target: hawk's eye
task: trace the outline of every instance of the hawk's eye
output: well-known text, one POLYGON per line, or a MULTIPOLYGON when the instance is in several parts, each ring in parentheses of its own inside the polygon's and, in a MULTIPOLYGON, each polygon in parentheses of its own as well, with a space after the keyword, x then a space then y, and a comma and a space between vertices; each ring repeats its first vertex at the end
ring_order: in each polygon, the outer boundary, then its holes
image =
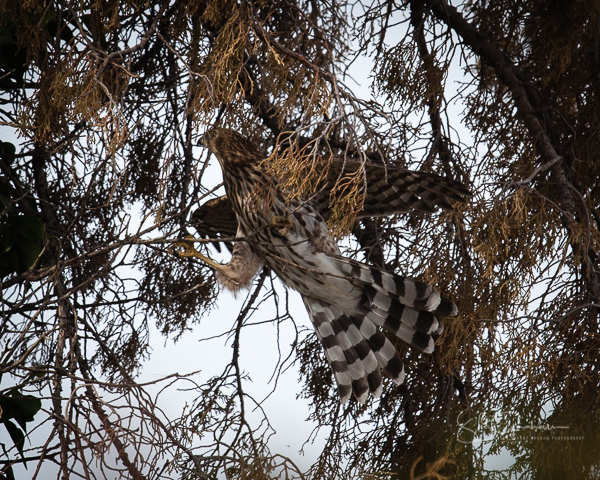
POLYGON ((217 135, 217 130, 213 129, 204 133, 200 139, 200 140, 199 144, 203 146, 208 148, 216 137, 217 135))

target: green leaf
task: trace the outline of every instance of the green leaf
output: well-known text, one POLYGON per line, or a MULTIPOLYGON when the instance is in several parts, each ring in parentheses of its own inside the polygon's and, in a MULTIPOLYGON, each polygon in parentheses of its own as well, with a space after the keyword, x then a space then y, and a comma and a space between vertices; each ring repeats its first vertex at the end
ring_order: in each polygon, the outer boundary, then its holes
POLYGON ((20 215, 13 220, 13 228, 15 228, 18 234, 23 237, 30 240, 42 240, 44 236, 44 226, 40 218, 38 217, 26 215, 20 215))
POLYGON ((21 215, 12 215, 1 219, 5 222, 0 222, 0 278, 15 272, 20 273, 32 268, 32 267, 42 251, 44 234, 44 226, 40 218, 35 216, 21 215))
POLYGON ((14 473, 11 465, 7 469, 6 466, 3 474, 5 476, 1 476, 0 479, 3 480, 15 480, 14 473))
POLYGON ((23 395, 18 389, 13 388, 7 396, 0 396, 0 406, 2 409, 2 417, 0 417, 0 421, 5 423, 12 419, 16 421, 25 433, 27 429, 26 423, 34 421, 35 414, 41 409, 41 400, 35 396, 29 395, 23 395))
POLYGON ((6 225, 0 225, 0 255, 4 254, 12 249, 16 241, 17 236, 17 232, 13 229, 11 224, 6 225))
POLYGON ((17 403, 17 407, 26 422, 34 422, 34 417, 41 408, 42 404, 40 399, 34 396, 30 395, 26 395, 16 399, 17 403))
POLYGON ((23 270, 28 270, 32 268, 36 261, 42 250, 42 247, 39 241, 31 240, 22 240, 17 243, 17 249, 20 255, 20 259, 22 263, 23 270))
POLYGON ((0 395, 0 406, 2 410, 2 416, 0 417, 0 421, 4 422, 9 420, 15 418, 15 416, 19 414, 17 408, 15 400, 9 396, 0 395))
POLYGON ((11 26, 7 25, 3 23, 0 23, 0 46, 9 45, 17 45, 17 42, 13 34, 11 26))
POLYGON ((0 72, 4 78, 11 78, 19 83, 23 81, 23 77, 28 65, 27 58, 27 53, 25 49, 20 49, 17 42, 11 25, 0 24, 0 43, 2 48, 0 48, 0 72))
POLYGON ((4 277, 10 275, 10 274, 18 271, 18 255, 14 252, 9 252, 0 256, 0 277, 4 277))
POLYGON ((23 455, 23 450, 24 446, 25 436, 22 430, 16 426, 12 421, 6 420, 4 424, 10 436, 22 457, 23 455))

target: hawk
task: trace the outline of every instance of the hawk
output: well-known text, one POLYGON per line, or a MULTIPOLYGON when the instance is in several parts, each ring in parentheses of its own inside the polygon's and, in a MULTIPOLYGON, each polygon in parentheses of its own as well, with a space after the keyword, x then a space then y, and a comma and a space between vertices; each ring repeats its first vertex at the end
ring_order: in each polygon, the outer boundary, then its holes
MULTIPOLYGON (((222 168, 226 196, 209 201, 193 213, 191 222, 202 236, 236 237, 241 240, 234 242, 231 261, 224 265, 210 261, 222 286, 233 291, 248 287, 262 265, 267 265, 287 285, 300 293, 333 372, 341 402, 346 403, 352 394, 363 404, 371 393, 376 398, 382 391, 382 371, 394 382, 400 384, 404 379, 404 367, 392 343, 383 331, 390 333, 423 352, 430 353, 434 350, 434 338, 444 330, 436 316, 456 316, 457 306, 443 297, 429 285, 342 256, 337 244, 325 223, 330 216, 329 196, 341 171, 353 171, 361 167, 360 162, 336 162, 318 194, 311 198, 287 201, 278 189, 276 179, 266 174, 260 167, 264 157, 254 145, 238 133, 225 129, 215 129, 204 135, 202 142, 218 159, 222 168)), ((433 212, 439 207, 452 208, 451 201, 462 202, 469 191, 459 182, 433 174, 371 164, 366 164, 367 183, 364 208, 358 217, 372 217, 412 211, 433 212)))

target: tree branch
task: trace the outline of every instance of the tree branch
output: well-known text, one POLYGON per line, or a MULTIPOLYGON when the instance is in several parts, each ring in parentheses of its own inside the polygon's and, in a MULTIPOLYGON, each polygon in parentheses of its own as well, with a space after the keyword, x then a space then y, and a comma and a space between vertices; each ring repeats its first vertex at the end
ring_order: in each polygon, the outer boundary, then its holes
POLYGON ((558 162, 560 158, 535 112, 531 101, 526 92, 525 76, 518 67, 514 65, 500 49, 495 46, 454 8, 444 0, 415 0, 431 9, 434 16, 453 29, 472 50, 494 68, 499 77, 510 90, 519 114, 535 142, 545 162, 558 162))

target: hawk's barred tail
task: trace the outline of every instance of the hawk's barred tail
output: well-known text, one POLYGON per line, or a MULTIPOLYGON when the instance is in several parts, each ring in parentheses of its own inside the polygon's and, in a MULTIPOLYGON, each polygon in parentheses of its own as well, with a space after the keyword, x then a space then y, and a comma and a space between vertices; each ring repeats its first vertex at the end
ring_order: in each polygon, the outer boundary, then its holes
POLYGON ((429 285, 412 279, 395 275, 375 267, 342 257, 336 257, 340 270, 352 278, 357 287, 361 288, 363 292, 359 307, 362 309, 362 313, 376 325, 393 334, 410 345, 426 353, 432 353, 434 348, 434 337, 442 333, 443 325, 437 320, 436 315, 449 316, 457 316, 457 306, 452 302, 444 298, 429 285))
MULTIPOLYGON (((387 310, 387 306, 384 297, 399 301, 401 305, 429 313, 445 316, 455 316, 458 312, 457 306, 452 302, 442 297, 432 286, 407 277, 403 277, 384 271, 377 267, 361 263, 357 261, 340 256, 330 256, 336 260, 338 268, 347 276, 352 278, 358 286, 362 287, 368 300, 372 303, 378 304, 380 299, 387 310)), ((435 317, 428 315, 429 322, 435 317)))
POLYGON ((404 380, 404 368, 392 343, 377 327, 381 328, 426 353, 434 352, 434 337, 443 332, 443 325, 437 320, 436 315, 453 316, 457 314, 457 308, 454 303, 442 297, 429 285, 407 278, 398 276, 344 257, 332 256, 335 260, 340 271, 351 278, 354 285, 362 290, 363 294, 354 312, 344 312, 338 307, 304 295, 304 302, 324 348, 337 382, 342 402, 347 401, 353 392, 361 403, 366 401, 370 392, 373 396, 380 396, 382 379, 378 366, 397 384, 404 380))
POLYGON ((437 320, 436 315, 451 317, 457 315, 458 309, 454 303, 444 298, 430 285, 384 271, 376 267, 338 256, 336 260, 341 271, 346 275, 352 278, 356 285, 364 292, 360 304, 364 313, 376 324, 413 346, 428 353, 433 352, 433 340, 430 335, 440 335, 443 330, 443 325, 437 320))
POLYGON ((337 307, 314 298, 302 296, 318 336, 324 347, 327 359, 331 366, 337 383, 341 402, 346 403, 353 392, 359 402, 364 403, 370 394, 376 397, 380 396, 382 389, 382 377, 379 367, 396 383, 402 383, 404 376, 404 369, 393 345, 389 340, 368 318, 346 315, 337 307))

